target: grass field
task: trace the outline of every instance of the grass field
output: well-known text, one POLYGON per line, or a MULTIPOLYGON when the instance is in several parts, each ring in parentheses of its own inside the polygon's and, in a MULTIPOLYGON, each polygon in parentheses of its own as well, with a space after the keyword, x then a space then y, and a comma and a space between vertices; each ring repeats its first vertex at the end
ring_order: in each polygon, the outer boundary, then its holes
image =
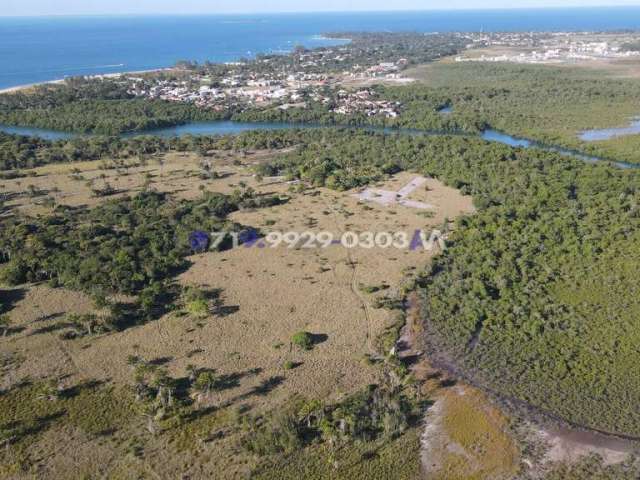
MULTIPOLYGON (((120 478, 188 475, 193 478, 244 478, 254 470, 259 478, 292 478, 306 472, 313 478, 417 479, 419 467, 419 427, 392 441, 346 443, 331 454, 338 466, 327 463, 327 446, 314 444, 287 456, 258 457, 239 446, 245 434, 242 417, 275 411, 295 397, 336 402, 380 380, 381 370, 370 358, 378 354, 377 338, 397 321, 396 312, 374 307, 378 298, 399 293, 399 288, 419 265, 428 263, 432 252, 403 250, 388 251, 361 249, 349 251, 340 246, 307 250, 282 246, 278 248, 242 248, 190 256, 191 267, 176 279, 181 286, 194 285, 206 290, 221 288, 222 313, 201 317, 178 312, 170 313, 156 321, 122 331, 71 340, 61 340, 57 323, 70 313, 81 315, 97 311, 92 299, 85 294, 39 284, 12 288, 11 334, 0 340, 3 366, 0 424, 7 446, 0 455, 1 472, 12 478, 30 478, 35 475, 59 478, 104 476, 120 478), (150 433, 144 410, 133 400, 131 354, 166 368, 171 378, 184 379, 189 366, 214 369, 224 386, 183 415, 180 423, 164 422, 162 432, 150 433), (313 333, 315 346, 307 352, 292 346, 291 337, 300 330, 313 333), (50 380, 55 380, 56 399, 50 399, 50 380)), ((150 186, 187 200, 201 195, 201 188, 230 194, 241 182, 261 192, 290 195, 289 203, 275 207, 237 212, 231 220, 267 231, 330 231, 337 236, 346 231, 413 231, 433 227, 473 209, 470 199, 432 179, 410 198, 435 205, 434 214, 425 216, 412 208, 359 203, 352 193, 320 189, 294 190, 279 178, 257 182, 251 172, 252 165, 270 159, 268 152, 253 152, 241 157, 222 157, 216 164, 220 179, 201 180, 197 155, 167 155, 162 161, 105 170, 99 161, 39 168, 35 177, 2 182, 11 213, 46 215, 52 206, 39 205, 39 196, 23 192, 47 190, 57 205, 94 206, 106 201, 91 194, 92 184, 109 182, 117 191, 116 196, 131 194, 150 186)), ((416 175, 401 173, 377 186, 397 190, 416 175)))

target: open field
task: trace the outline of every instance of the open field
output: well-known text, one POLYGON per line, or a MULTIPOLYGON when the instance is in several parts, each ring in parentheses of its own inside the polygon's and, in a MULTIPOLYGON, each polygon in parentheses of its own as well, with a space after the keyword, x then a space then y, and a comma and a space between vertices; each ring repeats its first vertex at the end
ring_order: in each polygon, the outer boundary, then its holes
MULTIPOLYGON (((416 268, 428 262, 432 253, 418 250, 352 249, 337 245, 324 249, 242 247, 191 256, 191 267, 177 278, 179 284, 222 290, 223 313, 203 318, 173 312, 155 321, 125 331, 62 341, 55 323, 68 314, 84 314, 97 310, 88 295, 43 285, 26 285, 10 291, 12 335, 0 340, 4 369, 1 424, 16 422, 33 426, 33 432, 8 448, 2 458, 2 474, 17 479, 34 475, 57 477, 105 475, 110 478, 153 477, 160 471, 168 478, 182 474, 194 478, 214 478, 224 471, 228 478, 241 478, 260 464, 262 459, 239 449, 238 412, 270 412, 297 397, 338 401, 380 379, 380 369, 366 358, 379 355, 377 338, 398 320, 394 311, 374 307, 377 297, 395 294, 416 268), (131 393, 132 371, 126 357, 133 354, 166 367, 172 377, 184 376, 188 365, 215 369, 226 385, 202 404, 193 419, 154 435, 145 429, 145 417, 138 412, 131 393), (56 401, 38 399, 38 386, 48 378, 58 378, 67 395, 56 401), (298 331, 312 332, 316 346, 304 352, 291 344, 291 336, 298 331), (90 460, 99 451, 101 463, 90 460)), ((38 168, 36 177, 3 181, 3 193, 10 196, 9 211, 44 215, 50 207, 37 205, 38 196, 18 194, 30 183, 36 191, 47 190, 58 205, 94 206, 106 200, 92 196, 88 181, 110 183, 121 195, 136 193, 145 183, 186 200, 201 195, 201 184, 209 191, 232 192, 241 182, 259 191, 291 195, 290 201, 284 205, 233 214, 231 220, 267 231, 389 232, 429 229, 472 209, 471 199, 431 179, 409 198, 434 205, 433 215, 421 215, 412 208, 359 203, 352 191, 337 192, 322 188, 291 193, 290 185, 276 179, 257 182, 248 168, 271 157, 265 152, 253 152, 242 158, 219 157, 215 168, 222 178, 202 181, 198 176, 200 159, 195 155, 168 155, 159 162, 117 170, 101 170, 99 161, 38 168)), ((378 445, 382 450, 400 448, 410 456, 403 478, 415 478, 419 457, 409 452, 417 446, 418 432, 414 428, 395 445, 378 445)), ((405 172, 377 185, 381 188, 398 190, 416 176, 405 172)), ((277 459, 271 459, 258 470, 267 479, 280 469, 277 459)), ((351 454, 347 447, 344 467, 367 453, 369 447, 357 447, 351 454)), ((318 455, 319 465, 325 465, 323 450, 310 446, 309 456, 318 455)), ((399 478, 383 468, 378 478, 399 478)), ((324 478, 323 467, 314 474, 324 478)))

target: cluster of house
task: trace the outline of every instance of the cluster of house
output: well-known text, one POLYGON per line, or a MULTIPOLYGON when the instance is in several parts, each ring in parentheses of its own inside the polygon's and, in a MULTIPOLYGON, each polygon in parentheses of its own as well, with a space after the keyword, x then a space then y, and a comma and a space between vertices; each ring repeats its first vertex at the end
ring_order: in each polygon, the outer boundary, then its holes
POLYGON ((471 48, 494 46, 502 46, 533 47, 540 44, 541 39, 547 35, 533 32, 477 32, 462 34, 463 38, 467 39, 470 43, 471 48))
POLYGON ((401 59, 396 62, 383 62, 367 68, 357 65, 356 65, 349 70, 342 72, 343 79, 356 80, 385 79, 388 80, 402 80, 403 78, 401 74, 402 68, 409 62, 405 59, 401 59))
POLYGON ((369 116, 383 115, 387 118, 395 118, 400 114, 401 103, 376 99, 376 93, 369 89, 363 89, 352 93, 340 89, 337 94, 336 106, 331 110, 335 113, 347 115, 360 113, 369 116))
POLYGON ((514 54, 505 54, 494 56, 483 55, 476 57, 457 56, 455 60, 458 62, 467 62, 471 61, 482 62, 504 62, 527 63, 544 63, 563 62, 579 60, 591 60, 607 58, 623 58, 635 56, 639 56, 640 52, 636 51, 623 51, 617 46, 612 46, 605 42, 586 43, 580 42, 578 43, 572 43, 565 47, 536 50, 514 54))
MULTIPOLYGON (((352 93, 342 90, 335 93, 336 78, 324 74, 300 72, 293 73, 231 74, 215 81, 207 75, 194 72, 189 74, 186 78, 169 80, 158 77, 126 77, 129 93, 134 96, 176 102, 191 103, 200 107, 222 112, 230 106, 245 107, 275 105, 282 109, 304 105, 307 99, 330 106, 331 111, 340 114, 362 113, 368 116, 383 115, 388 118, 399 115, 400 103, 376 100, 374 91, 366 89, 352 93)), ((399 65, 395 63, 384 63, 366 70, 367 75, 386 74, 399 71, 399 65)))
MULTIPOLYGON (((569 45, 567 55, 570 58, 584 59, 595 58, 607 58, 628 57, 640 55, 640 52, 636 51, 623 51, 619 45, 612 45, 607 42, 574 42, 569 45)), ((560 54, 559 50, 556 51, 560 54)))
POLYGON ((312 74, 294 74, 279 78, 266 74, 262 77, 235 75, 228 76, 215 83, 207 76, 194 73, 185 80, 146 79, 129 77, 129 93, 141 97, 177 102, 188 102, 204 108, 219 110, 226 108, 230 104, 257 104, 287 101, 295 102, 302 99, 301 89, 325 86, 328 78, 324 75, 312 74))

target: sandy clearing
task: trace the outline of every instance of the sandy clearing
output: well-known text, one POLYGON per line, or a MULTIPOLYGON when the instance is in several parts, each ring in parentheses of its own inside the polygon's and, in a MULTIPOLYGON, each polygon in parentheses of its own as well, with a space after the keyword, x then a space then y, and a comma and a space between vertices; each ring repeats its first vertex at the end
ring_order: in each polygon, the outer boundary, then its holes
POLYGON ((587 456, 596 454, 602 457, 604 466, 622 463, 631 455, 637 452, 637 445, 633 442, 588 432, 584 432, 563 428, 539 428, 535 434, 548 446, 543 463, 573 463, 587 456))

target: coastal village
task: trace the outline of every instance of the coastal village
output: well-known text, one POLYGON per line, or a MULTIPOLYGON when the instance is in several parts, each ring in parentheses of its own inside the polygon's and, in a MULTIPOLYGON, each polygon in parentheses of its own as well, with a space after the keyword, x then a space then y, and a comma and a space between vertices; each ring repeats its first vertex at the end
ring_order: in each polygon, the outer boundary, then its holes
MULTIPOLYGON (((377 82, 404 84, 414 81, 403 73, 410 63, 406 58, 382 59, 372 62, 361 62, 352 49, 343 45, 314 50, 297 49, 290 57, 290 62, 283 62, 283 56, 274 55, 260 56, 253 61, 230 62, 216 68, 185 62, 162 72, 117 75, 127 86, 128 92, 136 97, 176 102, 190 103, 202 108, 219 112, 230 111, 241 112, 254 107, 269 107, 285 110, 293 107, 304 108, 314 103, 326 106, 330 112, 339 115, 358 115, 394 118, 401 114, 402 104, 381 99, 371 86, 377 82)), ((526 64, 566 64, 607 59, 640 58, 640 36, 631 33, 609 34, 560 32, 551 33, 519 32, 481 33, 459 33, 454 35, 467 44, 466 50, 453 59, 457 62, 512 62, 526 64)))
POLYGON ((172 76, 164 75, 122 76, 128 84, 128 92, 137 97, 175 102, 192 103, 199 107, 221 112, 231 109, 241 111, 256 106, 262 107, 270 106, 284 110, 293 107, 303 107, 312 102, 328 105, 331 112, 343 115, 362 114, 368 116, 382 116, 392 119, 400 114, 401 103, 387 101, 377 98, 376 92, 370 88, 358 88, 348 91, 340 87, 343 81, 354 83, 374 80, 405 81, 400 72, 409 64, 405 58, 369 66, 354 65, 335 73, 316 73, 316 69, 325 67, 329 57, 332 64, 338 65, 346 60, 346 54, 340 49, 326 49, 320 55, 316 52, 298 54, 296 67, 278 69, 270 67, 271 58, 257 59, 257 68, 249 70, 245 62, 227 63, 228 71, 221 76, 197 69, 176 68, 172 71, 178 74, 172 76))
POLYGON ((185 102, 192 103, 200 107, 222 112, 231 107, 241 110, 254 106, 273 106, 283 110, 293 107, 304 107, 309 100, 327 105, 334 102, 330 110, 335 113, 346 115, 361 113, 367 116, 383 115, 388 118, 396 117, 400 112, 401 103, 376 99, 377 95, 372 89, 366 88, 351 92, 341 89, 336 92, 336 96, 330 94, 332 89, 326 79, 319 79, 314 75, 290 75, 283 81, 266 78, 246 79, 236 76, 223 79, 223 86, 213 87, 207 77, 197 77, 186 80, 159 80, 150 82, 141 78, 132 78, 128 79, 132 84, 128 91, 138 97, 176 102, 185 102))

